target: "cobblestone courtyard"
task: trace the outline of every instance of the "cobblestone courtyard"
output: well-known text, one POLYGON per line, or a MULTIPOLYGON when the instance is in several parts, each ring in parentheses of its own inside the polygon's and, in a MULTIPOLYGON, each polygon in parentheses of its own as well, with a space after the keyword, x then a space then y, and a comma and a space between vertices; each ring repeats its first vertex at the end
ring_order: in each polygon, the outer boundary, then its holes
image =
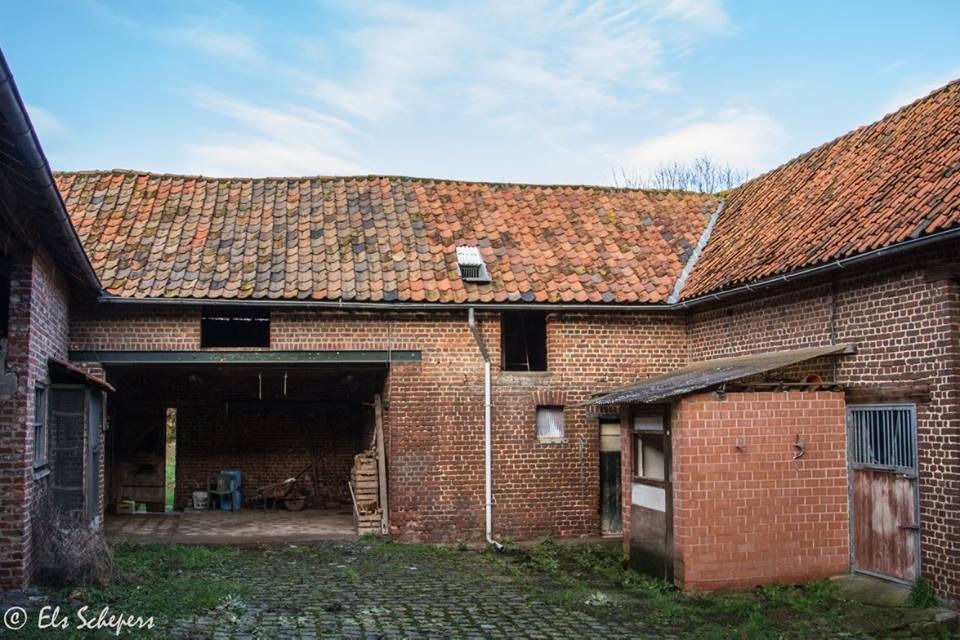
MULTIPOLYGON (((109 605, 111 613, 156 617, 152 632, 124 630, 120 637, 184 638, 189 639, 318 638, 772 638, 873 637, 912 636, 925 611, 901 606, 872 606, 844 600, 832 582, 759 589, 743 594, 687 595, 623 567, 617 544, 564 545, 548 542, 526 549, 513 548, 501 553, 456 547, 396 544, 369 539, 261 545, 245 547, 115 543, 117 580, 105 588, 74 588, 28 595, 25 602, 5 602, 25 607, 34 622, 42 604, 59 604, 67 616, 85 605, 95 612, 109 605)), ((38 630, 31 623, 11 638, 91 637, 90 632, 38 630)), ((103 629, 96 637, 116 637, 112 629, 103 629)))
POLYGON ((472 552, 434 552, 428 547, 376 546, 357 541, 267 551, 269 559, 261 573, 252 576, 240 567, 225 567, 222 576, 243 585, 247 595, 228 601, 220 610, 175 625, 173 634, 181 637, 212 636, 254 637, 268 631, 280 637, 415 638, 467 637, 528 638, 635 637, 651 636, 651 629, 636 619, 615 621, 584 611, 538 600, 520 586, 514 573, 485 555, 472 552))

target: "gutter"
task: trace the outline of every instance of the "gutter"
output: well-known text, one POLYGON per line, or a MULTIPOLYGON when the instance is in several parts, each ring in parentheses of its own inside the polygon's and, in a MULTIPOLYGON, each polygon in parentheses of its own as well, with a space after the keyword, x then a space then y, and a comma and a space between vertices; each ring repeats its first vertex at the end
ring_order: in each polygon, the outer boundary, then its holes
POLYGON ((487 543, 499 551, 503 550, 503 545, 493 539, 492 534, 492 399, 491 366, 489 354, 475 319, 474 307, 470 307, 468 313, 468 325, 484 361, 484 438, 485 460, 485 535, 487 543))
POLYGON ((848 267, 890 256, 898 255, 907 251, 955 238, 960 238, 960 227, 955 227, 925 236, 908 240, 897 244, 879 248, 849 257, 837 259, 826 263, 805 268, 785 274, 772 276, 714 293, 708 293, 668 305, 672 309, 682 309, 698 307, 707 302, 721 301, 737 295, 759 291, 776 285, 800 280, 844 269, 848 267))
POLYGON ((82 272, 83 278, 93 291, 99 294, 103 291, 99 281, 68 215, 60 193, 57 189, 48 163, 15 84, 12 74, 3 55, 0 50, 0 110, 4 115, 14 132, 14 144, 22 156, 30 177, 40 189, 45 206, 52 210, 59 222, 59 232, 68 245, 71 256, 82 272))
POLYGON ((464 303, 450 302, 370 302, 326 300, 251 299, 149 297, 137 298, 103 294, 99 297, 98 302, 109 303, 143 305, 148 304, 186 306, 208 306, 227 305, 308 308, 319 308, 349 310, 438 311, 462 311, 478 307, 484 310, 532 310, 573 312, 580 311, 629 312, 646 311, 670 311, 670 305, 662 304, 647 304, 547 303, 486 303, 468 302, 464 303))

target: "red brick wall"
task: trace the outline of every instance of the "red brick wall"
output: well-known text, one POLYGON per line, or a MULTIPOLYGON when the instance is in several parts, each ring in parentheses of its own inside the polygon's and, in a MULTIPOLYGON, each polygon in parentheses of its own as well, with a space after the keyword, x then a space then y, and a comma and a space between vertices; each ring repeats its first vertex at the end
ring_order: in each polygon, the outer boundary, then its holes
POLYGON ((47 359, 51 357, 66 359, 68 312, 68 296, 65 284, 49 259, 43 254, 24 252, 15 257, 11 277, 11 289, 9 329, 9 349, 6 366, 18 376, 17 391, 14 395, 0 398, 0 520, 0 588, 18 588, 28 584, 34 574, 38 547, 36 541, 43 531, 34 531, 33 516, 38 513, 51 481, 50 475, 35 474, 33 465, 34 447, 33 439, 34 389, 38 383, 49 384, 47 359))
POLYGON ((842 392, 781 392, 777 393, 731 393, 721 400, 711 394, 692 395, 675 404, 672 420, 675 581, 684 588, 696 590, 738 588, 821 578, 846 572, 849 568, 845 408, 842 392), (796 435, 806 444, 804 457, 794 460, 796 435), (744 453, 735 449, 739 441, 747 447, 744 453))
MULTIPOLYGON (((548 322, 548 373, 499 372, 499 314, 487 312, 477 316, 493 359, 494 507, 495 534, 515 539, 549 536, 586 536, 599 534, 598 424, 574 405, 597 391, 681 366, 687 359, 683 319, 662 314, 552 314, 548 322), (565 442, 548 444, 537 441, 534 419, 538 393, 559 394, 566 407, 565 442)), ((383 314, 316 310, 275 309, 271 321, 272 350, 420 350, 422 361, 392 364, 385 395, 390 405, 384 414, 388 455, 392 532, 404 539, 441 540, 481 540, 483 533, 483 364, 467 324, 466 312, 418 314, 410 313, 383 314)), ((71 349, 161 349, 192 350, 199 349, 199 312, 195 309, 134 310, 123 306, 77 307, 71 329, 71 349)))
POLYGON ((832 288, 828 282, 774 291, 763 298, 699 310, 688 315, 688 333, 692 360, 768 350, 846 342, 857 344, 858 354, 839 358, 836 380, 853 389, 882 389, 912 381, 929 384, 929 401, 918 402, 921 533, 921 571, 946 598, 960 599, 960 391, 960 290, 955 279, 944 274, 943 265, 956 264, 960 243, 947 248, 916 253, 888 263, 881 269, 845 271, 832 288))
MULTIPOLYGON (((256 488, 281 481, 294 475, 313 463, 313 451, 317 461, 316 473, 319 486, 319 501, 325 507, 349 506, 351 502, 347 486, 354 455, 369 446, 370 431, 348 419, 336 424, 314 424, 309 419, 290 416, 236 416, 226 420, 219 408, 206 405, 181 405, 178 409, 177 484, 176 505, 181 508, 189 503, 191 491, 198 487, 205 488, 207 479, 220 469, 239 469, 243 474, 245 499, 254 499, 256 488)), ((298 489, 311 490, 310 483, 304 479, 298 489)))

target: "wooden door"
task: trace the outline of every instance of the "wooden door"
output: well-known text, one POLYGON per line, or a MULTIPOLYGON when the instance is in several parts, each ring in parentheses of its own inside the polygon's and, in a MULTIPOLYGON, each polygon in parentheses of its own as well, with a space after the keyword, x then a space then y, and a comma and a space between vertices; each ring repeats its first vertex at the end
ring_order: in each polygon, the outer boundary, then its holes
POLYGON ((636 406, 631 413, 632 440, 632 468, 630 540, 628 545, 629 563, 633 568, 668 581, 673 581, 672 466, 669 407, 636 406))
POLYGON ((621 469, 620 424, 619 420, 615 422, 601 421, 600 426, 600 499, 601 530, 604 535, 617 535, 622 533, 622 480, 621 469))
POLYGON ((919 527, 916 413, 913 405, 857 405, 848 407, 849 454, 850 459, 853 565, 855 571, 904 582, 912 582, 919 574, 919 527))

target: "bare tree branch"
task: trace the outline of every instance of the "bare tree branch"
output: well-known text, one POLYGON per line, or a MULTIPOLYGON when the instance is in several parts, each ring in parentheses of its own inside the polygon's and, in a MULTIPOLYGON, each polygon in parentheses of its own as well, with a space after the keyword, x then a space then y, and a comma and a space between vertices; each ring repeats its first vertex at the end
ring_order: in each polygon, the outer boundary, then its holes
POLYGON ((623 167, 611 171, 611 181, 615 187, 686 191, 704 193, 715 193, 727 190, 742 184, 749 178, 749 171, 744 168, 737 168, 717 163, 706 156, 700 156, 687 164, 676 160, 660 164, 656 169, 646 174, 637 169, 628 170, 623 167))

